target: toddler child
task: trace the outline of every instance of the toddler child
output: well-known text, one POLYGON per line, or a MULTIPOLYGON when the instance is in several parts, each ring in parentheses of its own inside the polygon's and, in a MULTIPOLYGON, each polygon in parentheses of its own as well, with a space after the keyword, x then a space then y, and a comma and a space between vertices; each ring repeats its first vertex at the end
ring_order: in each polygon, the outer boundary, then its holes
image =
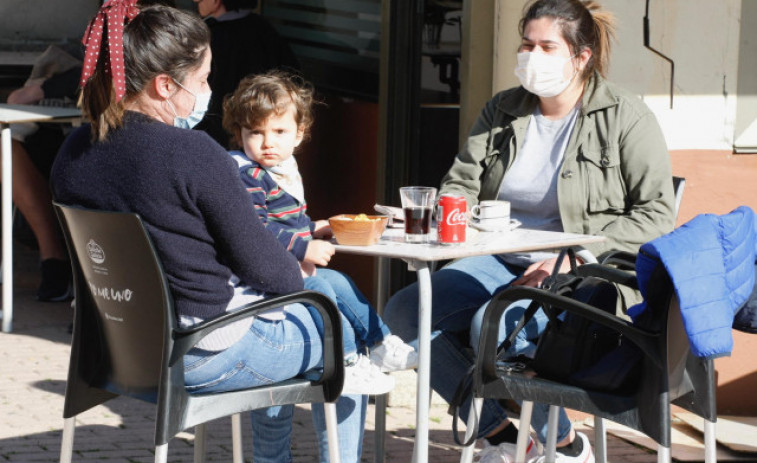
POLYGON ((349 277, 341 272, 316 266, 327 266, 335 250, 329 241, 331 230, 327 220, 312 221, 308 215, 302 179, 293 153, 306 137, 313 122, 313 89, 296 76, 279 71, 243 78, 235 92, 224 100, 223 126, 232 136, 232 143, 243 150, 230 153, 239 165, 241 178, 253 198, 257 214, 266 227, 300 262, 306 288, 324 293, 335 301, 343 317, 354 329, 356 346, 345 345, 345 352, 369 350, 370 356, 355 355, 347 360, 345 388, 351 375, 358 375, 370 390, 369 382, 379 386, 387 378, 393 382, 393 378, 382 374, 378 378, 371 369, 389 372, 417 367, 417 352, 392 333, 349 277))

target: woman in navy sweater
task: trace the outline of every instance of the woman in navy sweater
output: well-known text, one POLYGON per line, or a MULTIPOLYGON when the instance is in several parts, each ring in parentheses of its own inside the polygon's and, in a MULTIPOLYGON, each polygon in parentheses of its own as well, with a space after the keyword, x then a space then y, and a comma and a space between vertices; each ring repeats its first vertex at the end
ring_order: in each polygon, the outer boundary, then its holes
MULTIPOLYGON (((222 147, 203 132, 187 130, 201 119, 211 93, 207 82, 211 59, 208 28, 199 18, 175 9, 156 6, 137 11, 134 0, 110 0, 100 12, 123 11, 115 20, 124 25, 122 46, 118 24, 107 23, 105 29, 94 20, 87 34, 88 49, 82 76, 82 110, 91 123, 73 132, 59 152, 50 177, 55 199, 63 203, 102 210, 134 212, 141 216, 164 266, 180 321, 185 327, 265 297, 300 290, 304 287, 297 260, 276 241, 251 211, 254 207, 240 180, 234 163, 222 147)), ((236 322, 201 340, 185 358, 187 388, 196 393, 238 389, 285 380, 322 365, 322 340, 308 309, 301 305, 289 305, 286 310, 236 322)), ((291 462, 289 447, 292 406, 253 411, 254 461, 291 462)), ((365 396, 341 397, 338 406, 340 436, 355 436, 341 442, 344 461, 359 461, 363 424, 359 412, 365 408, 365 396)), ((322 412, 314 405, 316 429, 325 435, 322 412)))

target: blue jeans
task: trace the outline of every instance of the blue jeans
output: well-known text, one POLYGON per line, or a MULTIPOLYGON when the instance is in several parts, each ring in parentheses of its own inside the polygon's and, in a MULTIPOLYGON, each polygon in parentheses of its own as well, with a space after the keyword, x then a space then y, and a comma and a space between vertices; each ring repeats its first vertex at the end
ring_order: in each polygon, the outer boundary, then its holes
POLYGON ((341 313, 350 325, 355 334, 356 347, 345 345, 345 350, 349 348, 362 350, 366 347, 372 347, 392 333, 351 279, 346 275, 340 272, 326 268, 318 268, 316 275, 305 279, 305 288, 323 293, 336 303, 341 313))
MULTIPOLYGON (((270 384, 291 378, 323 366, 322 337, 310 309, 300 304, 288 305, 285 320, 269 320, 256 317, 247 333, 232 346, 221 352, 209 352, 194 348, 184 358, 186 387, 190 393, 200 393, 228 391, 270 384)), ((253 446, 254 461, 284 463, 291 462, 290 442, 293 406, 285 406, 253 411, 253 435, 259 434, 264 437, 254 439, 253 446)), ((367 396, 341 396, 337 402, 339 420, 340 452, 346 462, 358 462, 362 447, 362 440, 367 396)), ((314 424, 321 448, 326 449, 326 432, 322 405, 313 404, 313 414, 314 424)), ((328 462, 327 453, 322 453, 321 462, 328 462)))
MULTIPOLYGON (((258 463, 290 463, 292 459, 290 450, 291 444, 292 419, 294 411, 294 405, 286 405, 252 411, 253 447, 253 462, 258 463), (257 443, 265 443, 265 445, 254 445, 257 443)), ((343 463, 358 463, 361 459, 364 426, 368 401, 368 396, 355 395, 342 396, 336 402, 337 414, 340 458, 343 463)), ((311 405, 313 422, 319 445, 320 463, 329 463, 327 439, 325 424, 324 406, 320 403, 315 403, 311 405)))
MULTIPOLYGON (((507 287, 524 272, 525 268, 507 264, 497 256, 478 256, 460 259, 432 274, 432 331, 431 354, 431 386, 449 403, 452 399, 458 384, 448 378, 463 378, 475 361, 469 345, 477 347, 483 310, 494 295, 507 287), (470 341, 465 339, 470 334, 470 341)), ((397 292, 387 303, 384 313, 384 319, 393 332, 407 342, 416 340, 418 330, 418 288, 416 283, 397 292)), ((510 351, 512 355, 532 353, 535 340, 544 329, 546 316, 539 312, 518 336, 510 351)), ((483 437, 490 433, 508 417, 496 400, 485 400, 479 427, 479 437, 483 437)), ((500 329, 500 342, 505 339, 510 327, 515 325, 527 304, 518 301, 506 310, 503 316, 500 329)), ((535 404, 531 423, 540 441, 545 443, 548 412, 548 405, 535 404)), ((558 442, 570 435, 571 424, 565 411, 561 409, 558 425, 558 442)), ((461 405, 460 416, 467 419, 470 403, 470 397, 461 405)))

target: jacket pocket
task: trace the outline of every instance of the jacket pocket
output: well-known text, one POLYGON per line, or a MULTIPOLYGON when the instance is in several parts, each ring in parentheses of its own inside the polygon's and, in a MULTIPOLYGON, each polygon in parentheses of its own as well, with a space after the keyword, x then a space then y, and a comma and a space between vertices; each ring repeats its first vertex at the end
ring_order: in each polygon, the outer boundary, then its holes
POLYGON ((587 188, 588 208, 589 213, 607 212, 619 214, 624 212, 626 208, 626 189, 622 177, 619 151, 617 146, 607 146, 609 147, 582 149, 583 164, 582 169, 585 175, 587 188))

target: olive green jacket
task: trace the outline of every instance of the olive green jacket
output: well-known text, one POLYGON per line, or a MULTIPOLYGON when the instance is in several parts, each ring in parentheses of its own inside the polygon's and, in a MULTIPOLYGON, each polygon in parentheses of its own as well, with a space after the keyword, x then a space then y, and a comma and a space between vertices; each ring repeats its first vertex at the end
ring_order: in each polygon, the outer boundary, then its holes
MULTIPOLYGON (((569 232, 607 236, 604 242, 586 246, 596 257, 613 250, 638 251, 640 245, 674 229, 674 200, 671 163, 663 135, 654 115, 639 98, 606 81, 597 74, 587 81, 580 110, 558 174, 558 202, 564 231, 569 232)), ((481 200, 496 199, 504 176, 518 154, 524 139, 529 120, 538 101, 536 96, 519 87, 498 93, 487 103, 476 122, 465 145, 442 182, 440 193, 457 193, 466 196, 469 207, 481 200)))

